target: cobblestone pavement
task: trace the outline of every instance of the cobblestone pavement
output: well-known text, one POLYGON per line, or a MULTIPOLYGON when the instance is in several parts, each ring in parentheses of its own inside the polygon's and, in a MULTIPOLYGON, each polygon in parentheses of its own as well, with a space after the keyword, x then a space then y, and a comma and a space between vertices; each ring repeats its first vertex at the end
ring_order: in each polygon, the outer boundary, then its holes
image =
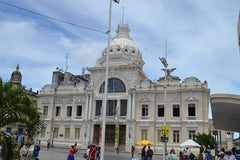
MULTIPOLYGON (((42 160, 66 160, 67 158, 68 153, 69 149, 57 148, 50 148, 48 151, 47 148, 41 147, 41 149, 39 155, 39 159, 42 160)), ((105 151, 105 160, 131 160, 131 153, 122 153, 120 152, 117 157, 115 152, 107 151, 105 151)), ((75 155, 75 160, 85 160, 83 157, 83 152, 84 154, 85 150, 79 150, 75 155)), ((158 155, 153 155, 153 160, 162 160, 162 156, 158 155)), ((139 154, 135 154, 135 157, 139 159, 140 160, 139 154)))

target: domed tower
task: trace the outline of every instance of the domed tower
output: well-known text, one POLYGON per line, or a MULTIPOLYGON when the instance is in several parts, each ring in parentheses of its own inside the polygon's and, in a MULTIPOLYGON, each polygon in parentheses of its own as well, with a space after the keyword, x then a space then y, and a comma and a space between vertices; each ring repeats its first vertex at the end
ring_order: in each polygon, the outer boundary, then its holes
MULTIPOLYGON (((130 30, 128 26, 129 25, 121 24, 117 26, 116 35, 113 39, 110 44, 109 57, 109 66, 124 65, 129 65, 134 64, 141 68, 142 69, 144 62, 142 58, 142 54, 135 43, 129 35, 130 30)), ((103 50, 102 55, 102 57, 97 61, 97 65, 102 66, 106 64, 107 47, 103 50)))
POLYGON ((17 70, 13 72, 11 76, 11 82, 12 82, 17 85, 21 85, 22 76, 20 71, 19 70, 19 65, 17 65, 16 69, 17 70))

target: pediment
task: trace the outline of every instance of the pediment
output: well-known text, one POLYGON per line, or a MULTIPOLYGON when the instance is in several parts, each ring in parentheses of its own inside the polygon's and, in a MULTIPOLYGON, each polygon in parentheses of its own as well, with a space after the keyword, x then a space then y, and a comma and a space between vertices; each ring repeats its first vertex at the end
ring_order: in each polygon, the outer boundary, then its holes
POLYGON ((144 95, 140 100, 140 102, 149 102, 150 101, 149 98, 148 99, 145 93, 144 95))
POLYGON ((80 104, 84 102, 82 99, 77 99, 75 102, 75 104, 80 104))
POLYGON ((191 96, 185 99, 187 100, 184 101, 198 101, 198 99, 192 96, 191 96))
POLYGON ((198 127, 196 123, 193 121, 189 121, 187 125, 186 126, 186 127, 191 128, 197 128, 198 127))
POLYGON ((47 99, 46 99, 42 101, 42 104, 50 104, 50 101, 47 99))

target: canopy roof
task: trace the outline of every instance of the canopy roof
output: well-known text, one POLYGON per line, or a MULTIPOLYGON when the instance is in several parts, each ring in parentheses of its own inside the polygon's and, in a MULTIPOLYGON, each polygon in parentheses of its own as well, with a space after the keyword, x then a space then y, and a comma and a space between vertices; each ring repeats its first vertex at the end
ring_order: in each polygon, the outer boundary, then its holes
POLYGON ((190 147, 188 148, 195 147, 201 147, 199 144, 194 141, 190 139, 186 141, 183 143, 179 145, 182 147, 190 147))
POLYGON ((226 94, 213 94, 215 95, 211 95, 210 100, 212 112, 214 129, 215 128, 217 129, 231 131, 240 132, 240 124, 239 126, 240 118, 240 95, 226 94))

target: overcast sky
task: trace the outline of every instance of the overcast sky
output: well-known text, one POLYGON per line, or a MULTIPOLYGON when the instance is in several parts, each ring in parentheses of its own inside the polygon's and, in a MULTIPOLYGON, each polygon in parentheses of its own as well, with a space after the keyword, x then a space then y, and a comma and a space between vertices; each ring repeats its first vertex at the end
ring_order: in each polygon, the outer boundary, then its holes
MULTIPOLYGON (((177 68, 172 75, 177 76, 183 80, 188 77, 193 76, 199 78, 202 82, 206 80, 211 91, 211 94, 222 93, 240 94, 240 57, 237 39, 237 25, 240 8, 240 0, 125 0, 121 0, 120 4, 113 3, 112 14, 112 37, 116 36, 115 31, 118 25, 122 20, 124 6, 124 22, 128 24, 131 30, 130 35, 136 43, 143 54, 143 58, 145 62, 144 71, 149 78, 153 81, 165 75, 163 71, 161 71, 162 65, 158 58, 164 56, 165 39, 167 38, 168 44, 168 62, 170 68, 177 68)), ((5 81, 10 79, 10 78, 18 63, 23 77, 22 84, 29 88, 33 88, 34 91, 40 90, 45 84, 51 84, 52 73, 57 67, 65 69, 65 54, 69 52, 68 71, 74 74, 81 74, 83 67, 92 67, 96 64, 96 60, 100 58, 102 50, 107 46, 107 35, 97 32, 69 25, 21 10, 2 3, 6 2, 16 6, 55 18, 83 26, 106 32, 108 27, 109 5, 109 0, 60 0, 56 1, 42 0, 35 1, 31 0, 0 0, 0 76, 5 81)))

